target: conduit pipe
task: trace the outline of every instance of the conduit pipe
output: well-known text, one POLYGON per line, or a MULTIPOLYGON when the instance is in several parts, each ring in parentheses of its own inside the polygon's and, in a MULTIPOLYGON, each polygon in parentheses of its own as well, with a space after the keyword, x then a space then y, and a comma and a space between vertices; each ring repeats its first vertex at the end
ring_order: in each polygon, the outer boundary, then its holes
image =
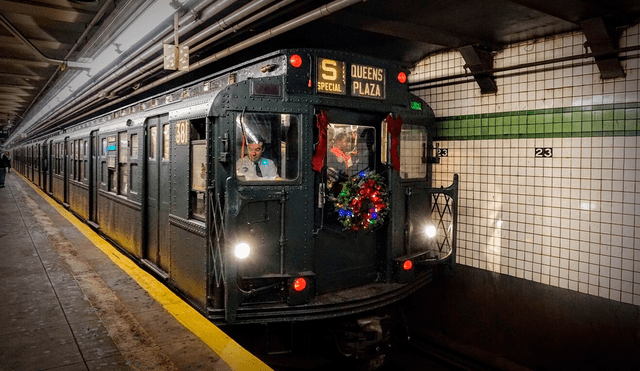
POLYGON ((213 37, 208 38, 204 41, 193 48, 189 51, 193 52, 197 51, 206 46, 220 39, 225 36, 229 35, 230 33, 234 33, 263 17, 272 13, 279 9, 296 1, 297 0, 285 0, 281 2, 268 9, 263 11, 232 27, 227 29, 213 37))
MULTIPOLYGON (((232 24, 276 0, 258 0, 250 3, 241 8, 194 36, 182 43, 184 45, 190 46, 211 35, 218 31, 226 30, 232 24)), ((155 66, 162 65, 164 61, 164 57, 160 55, 132 73, 122 78, 103 89, 108 92, 114 92, 124 89, 123 85, 133 83, 158 70, 155 66)), ((83 101, 82 107, 94 102, 95 98, 84 105, 86 100, 83 101)), ((93 90, 83 94, 83 96, 93 93, 93 90)), ((160 50, 155 50, 153 54, 157 53, 160 50)), ((150 53, 145 51, 145 56, 150 53)), ((128 66, 127 64, 126 68, 133 69, 128 66)), ((159 43, 159 48, 163 45, 159 43)), ((113 77, 119 77, 117 74, 113 77)))
MULTIPOLYGON (((172 24, 162 31, 155 37, 142 45, 121 63, 112 67, 106 72, 101 72, 100 76, 108 76, 103 80, 94 84, 92 88, 84 93, 80 96, 67 103, 56 112, 60 112, 66 109, 73 109, 68 107, 89 94, 94 94, 102 86, 123 74, 125 69, 132 69, 140 63, 145 63, 144 59, 156 53, 163 48, 162 43, 165 39, 173 39, 173 24, 172 24), (134 62, 134 66, 129 66, 134 62), (130 64, 123 65, 125 62, 130 64)), ((212 17, 233 4, 236 0, 222 0, 214 3, 215 0, 207 0, 197 5, 187 13, 189 15, 180 20, 181 27, 179 32, 184 33, 190 31, 194 27, 212 17)), ((44 126, 44 124, 40 124, 39 128, 44 126)))
MULTIPOLYGON (((229 26, 234 23, 251 14, 262 7, 271 3, 276 0, 259 0, 246 5, 189 39, 181 44, 190 46, 203 39, 207 39, 206 44, 210 43, 207 38, 219 31, 224 31, 215 37, 215 40, 236 31, 257 20, 280 9, 297 0, 285 0, 257 14, 234 26, 229 26)), ((132 84, 154 73, 163 68, 163 56, 159 56, 144 66, 106 87, 99 89, 105 92, 109 92, 114 93, 130 86, 122 86, 128 84, 132 84)), ((57 118, 58 121, 70 116, 75 112, 85 107, 106 96, 106 93, 98 94, 93 94, 98 89, 95 87, 68 103, 65 107, 71 106, 72 112, 58 111, 60 115, 65 114, 57 118)), ((198 50, 203 46, 199 45, 193 51, 198 50)), ((102 85, 107 82, 101 82, 100 85, 102 85)))
MULTIPOLYGON (((235 53, 301 26, 331 14, 352 5, 367 0, 337 0, 313 10, 298 17, 268 30, 206 58, 195 63, 189 66, 189 71, 192 71, 224 58, 235 53)), ((166 83, 187 73, 188 71, 177 71, 137 90, 127 96, 116 99, 111 102, 112 105, 119 103, 141 93, 152 89, 166 83)), ((104 109, 106 107, 99 107, 86 112, 76 118, 83 118, 104 109)))
MULTIPOLYGON (((116 79, 129 70, 133 70, 139 65, 148 63, 147 59, 152 57, 163 49, 163 44, 171 44, 174 40, 173 25, 171 25, 157 36, 143 45, 136 53, 141 55, 128 58, 129 62, 122 62, 126 65, 118 64, 108 72, 109 80, 116 79)), ((212 4, 203 10, 203 5, 211 4, 211 1, 199 5, 192 10, 187 17, 180 20, 178 35, 181 36, 228 7, 237 1, 234 0, 222 0, 212 4), (198 12, 202 12, 199 17, 198 12)))
MULTIPOLYGON (((211 26, 203 31, 202 33, 207 35, 202 36, 199 34, 190 39, 185 41, 183 44, 190 46, 190 53, 196 52, 205 46, 220 39, 221 38, 230 34, 236 32, 259 19, 264 17, 298 0, 285 0, 255 15, 236 25, 226 28, 220 33, 213 37, 211 37, 217 30, 217 25, 211 26), (193 48, 193 44, 203 38, 207 39, 193 48)), ((116 89, 112 91, 115 93, 123 89, 128 88, 128 86, 121 86, 125 81, 129 84, 133 83, 150 75, 158 69, 156 67, 151 71, 146 72, 135 77, 131 75, 122 80, 117 82, 106 88, 107 90, 116 89), (132 80, 125 80, 129 78, 132 80)), ((162 63, 162 57, 158 58, 151 63, 162 63)), ((221 20, 226 24, 231 24, 230 20, 221 20)))
MULTIPOLYGON (((468 77, 483 74, 490 74, 540 66, 570 61, 579 59, 596 58, 609 56, 627 52, 640 50, 640 45, 623 47, 604 53, 585 53, 577 55, 556 58, 547 60, 525 63, 511 66, 489 69, 480 71, 470 72, 447 76, 409 83, 408 85, 411 90, 416 90, 433 87, 429 85, 436 82, 445 81, 468 77)), ((559 66, 556 68, 563 68, 563 66, 559 66)), ((620 59, 625 59, 623 55, 620 59)), ((497 78, 501 76, 494 76, 497 78)))

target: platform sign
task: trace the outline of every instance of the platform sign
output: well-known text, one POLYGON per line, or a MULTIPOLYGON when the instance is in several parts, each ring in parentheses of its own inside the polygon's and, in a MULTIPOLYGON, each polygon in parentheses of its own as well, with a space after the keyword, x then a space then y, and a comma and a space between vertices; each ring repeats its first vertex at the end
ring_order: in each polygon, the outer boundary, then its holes
POLYGON ((356 64, 352 64, 350 69, 351 75, 352 95, 361 97, 381 99, 385 99, 385 70, 382 68, 356 64))
POLYGON ((317 89, 318 92, 323 93, 346 95, 346 77, 345 62, 322 58, 318 58, 317 89))
POLYGON ((0 139, 7 139, 9 136, 9 131, 7 130, 0 130, 0 139))

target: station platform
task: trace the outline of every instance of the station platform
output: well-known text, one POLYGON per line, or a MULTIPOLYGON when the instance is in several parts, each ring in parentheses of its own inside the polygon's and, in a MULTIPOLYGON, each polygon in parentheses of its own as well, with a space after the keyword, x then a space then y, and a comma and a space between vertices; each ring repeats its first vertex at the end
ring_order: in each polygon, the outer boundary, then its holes
POLYGON ((268 366, 240 346, 154 278, 135 264, 73 215, 13 170, 7 175, 6 188, 0 188, 0 319, 0 370, 58 370, 62 371, 97 370, 271 370, 268 366))

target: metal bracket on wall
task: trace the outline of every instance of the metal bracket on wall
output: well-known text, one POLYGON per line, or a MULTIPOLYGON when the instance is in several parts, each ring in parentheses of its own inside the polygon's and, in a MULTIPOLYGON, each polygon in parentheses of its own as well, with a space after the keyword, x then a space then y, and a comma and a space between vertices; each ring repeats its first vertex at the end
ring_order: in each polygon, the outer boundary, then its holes
POLYGON ((617 45, 617 41, 612 30, 605 22, 602 17, 598 17, 581 21, 580 25, 587 40, 585 46, 589 47, 592 53, 599 56, 594 57, 602 79, 625 77, 625 74, 616 51, 617 45))
POLYGON ((497 93, 497 86, 492 72, 484 72, 493 68, 493 55, 490 51, 481 49, 472 45, 459 48, 458 49, 466 63, 465 67, 469 69, 474 74, 474 78, 479 86, 482 94, 493 94, 497 93))

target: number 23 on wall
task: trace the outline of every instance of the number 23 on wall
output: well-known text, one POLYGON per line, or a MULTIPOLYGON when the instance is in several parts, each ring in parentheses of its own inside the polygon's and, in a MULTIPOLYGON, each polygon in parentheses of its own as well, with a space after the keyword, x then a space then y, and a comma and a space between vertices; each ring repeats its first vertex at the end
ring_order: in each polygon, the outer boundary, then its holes
POLYGON ((553 157, 553 153, 552 148, 547 147, 543 147, 541 148, 535 148, 535 157, 541 157, 546 158, 553 157))

